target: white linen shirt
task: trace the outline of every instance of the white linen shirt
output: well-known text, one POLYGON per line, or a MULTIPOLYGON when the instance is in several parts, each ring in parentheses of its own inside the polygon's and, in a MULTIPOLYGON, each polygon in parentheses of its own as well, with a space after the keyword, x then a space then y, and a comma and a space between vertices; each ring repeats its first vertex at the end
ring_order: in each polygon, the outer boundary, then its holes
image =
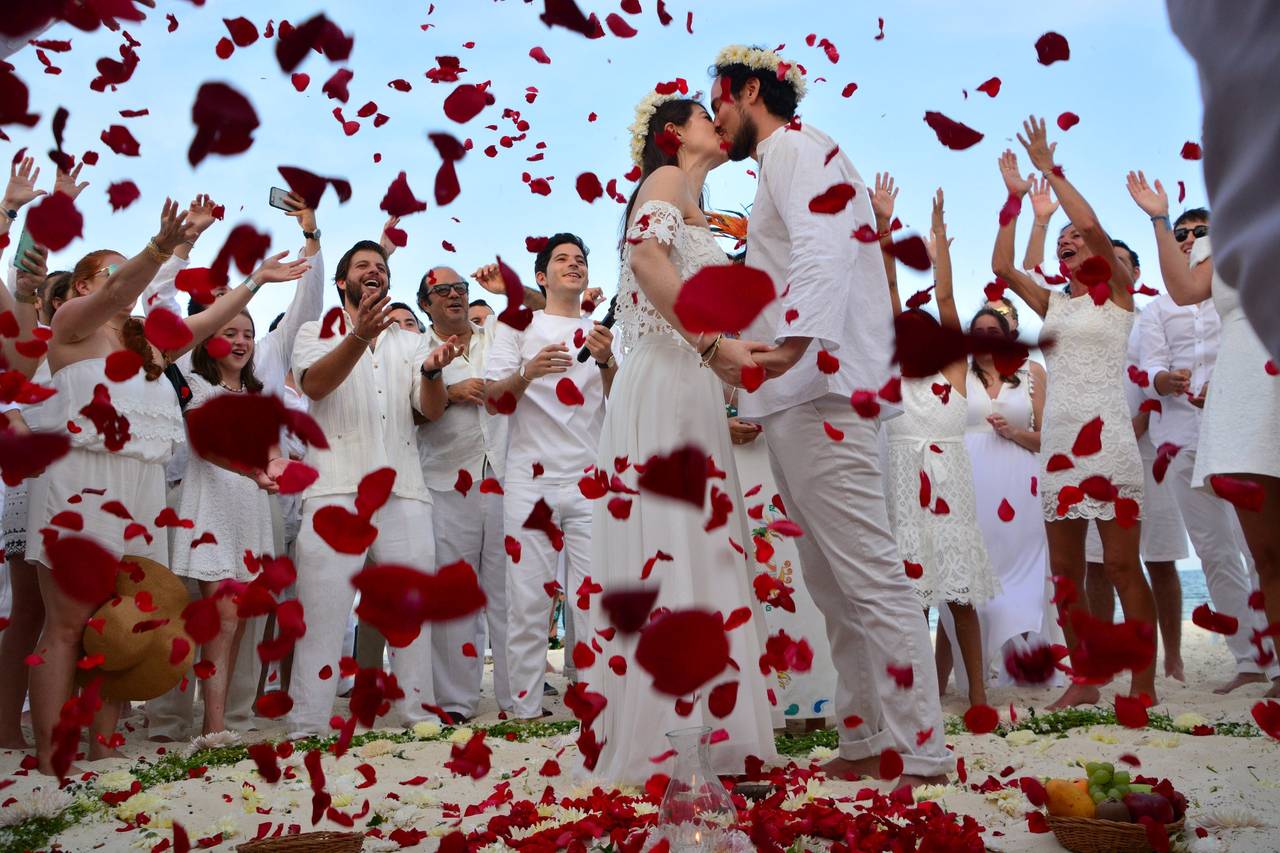
MULTIPOLYGON (((418 426, 418 442, 423 476, 429 489, 440 491, 454 489, 459 470, 467 470, 477 485, 483 479, 486 462, 500 481, 503 477, 506 454, 508 415, 488 415, 485 405, 463 404, 449 405, 441 419, 418 426)), ((487 354, 495 336, 497 319, 496 314, 490 314, 481 325, 473 323, 467 353, 453 359, 443 370, 443 381, 447 386, 472 378, 484 380, 487 354)), ((428 332, 433 348, 445 342, 433 331, 428 332)))
POLYGON ((1221 335, 1221 320, 1211 298, 1194 305, 1179 306, 1166 292, 1146 306, 1139 319, 1142 359, 1140 366, 1148 375, 1153 384, 1147 389, 1149 396, 1161 402, 1163 413, 1151 415, 1149 430, 1156 445, 1168 442, 1193 450, 1197 445, 1203 410, 1192 405, 1184 395, 1159 396, 1154 387, 1155 375, 1164 370, 1187 369, 1191 370, 1190 391, 1195 394, 1209 381, 1216 361, 1221 335))
POLYGON ((806 122, 799 131, 780 128, 759 143, 759 181, 752 211, 746 263, 769 274, 779 295, 743 333, 744 339, 773 343, 792 336, 813 337, 813 342, 797 364, 781 377, 768 380, 754 392, 739 395, 739 410, 744 417, 769 415, 832 393, 848 397, 857 389, 877 390, 889 379, 894 340, 891 303, 879 242, 863 243, 851 236, 860 225, 876 226, 867 187, 848 158, 836 150, 836 142, 806 122), (835 215, 810 212, 809 201, 839 182, 853 185, 856 194, 846 208, 835 215), (817 350, 828 349, 841 362, 837 373, 827 375, 817 369, 817 350))
MULTIPOLYGON (((318 496, 356 493, 360 480, 374 469, 391 466, 397 473, 391 493, 400 497, 430 502, 419 461, 412 410, 420 410, 421 367, 431 352, 430 338, 393 325, 378 335, 372 349, 365 347, 359 360, 343 382, 324 398, 310 400, 310 412, 328 439, 329 449, 309 448, 306 462, 319 472, 319 477, 303 494, 303 500, 318 496)), ((304 372, 341 343, 345 336, 338 333, 321 339, 321 321, 306 322, 298 333, 292 356, 294 370, 300 386, 304 372)), ((352 328, 352 319, 346 316, 347 329, 352 328)))

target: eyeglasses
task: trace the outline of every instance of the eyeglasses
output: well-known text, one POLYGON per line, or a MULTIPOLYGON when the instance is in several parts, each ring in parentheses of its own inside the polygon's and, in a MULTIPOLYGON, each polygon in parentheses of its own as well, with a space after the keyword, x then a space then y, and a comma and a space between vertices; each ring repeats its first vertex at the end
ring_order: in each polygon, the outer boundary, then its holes
POLYGON ((459 282, 445 283, 435 285, 430 288, 429 292, 436 296, 444 298, 448 296, 452 291, 462 296, 466 296, 469 288, 468 283, 464 281, 457 281, 459 282))
POLYGON ((1187 238, 1189 234, 1192 234, 1198 239, 1204 238, 1208 233, 1209 229, 1208 225, 1201 224, 1192 228, 1182 227, 1176 228, 1173 233, 1176 241, 1180 243, 1184 242, 1187 238))
POLYGON ((119 264, 110 264, 100 269, 94 274, 95 277, 105 272, 109 278, 115 274, 119 268, 119 264))

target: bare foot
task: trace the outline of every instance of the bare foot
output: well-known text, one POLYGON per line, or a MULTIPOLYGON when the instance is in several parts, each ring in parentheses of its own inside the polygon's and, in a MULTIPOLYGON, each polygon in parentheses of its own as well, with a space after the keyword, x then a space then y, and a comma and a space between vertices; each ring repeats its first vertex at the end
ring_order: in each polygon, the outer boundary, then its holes
POLYGON ((5 750, 17 750, 19 751, 31 749, 30 745, 20 733, 14 737, 0 739, 0 749, 5 750))
POLYGON ((1272 685, 1264 695, 1265 698, 1275 698, 1280 697, 1280 676, 1273 680, 1272 685))
POLYGON ((1247 684, 1258 683, 1266 683, 1268 679, 1262 673, 1237 673, 1232 680, 1213 689, 1214 694, 1223 695, 1228 694, 1241 687, 1247 684))
POLYGON ((922 785, 935 785, 946 784, 948 780, 946 775, 930 775, 930 776, 911 774, 902 774, 897 781, 899 786, 905 784, 914 787, 922 785))
POLYGON ((1166 657, 1164 663, 1164 672, 1166 676, 1182 682, 1186 682, 1183 662, 1180 658, 1172 659, 1166 657))
MULTIPOLYGON (((56 777, 58 773, 53 769, 51 761, 40 761, 36 767, 37 772, 45 776, 56 777)), ((80 767, 72 763, 67 770, 64 778, 69 778, 80 775, 85 771, 80 767)))
POLYGON ((127 759, 128 757, 118 749, 107 749, 95 744, 90 747, 88 760, 93 762, 110 759, 127 759))
POLYGON ((853 760, 837 757, 823 764, 820 769, 830 777, 848 780, 855 780, 865 776, 878 776, 880 760, 878 756, 853 760))
POLYGON ((1097 704, 1101 698, 1099 686, 1083 684, 1071 684, 1063 694, 1057 700, 1046 707, 1047 711, 1059 710, 1064 708, 1097 704))

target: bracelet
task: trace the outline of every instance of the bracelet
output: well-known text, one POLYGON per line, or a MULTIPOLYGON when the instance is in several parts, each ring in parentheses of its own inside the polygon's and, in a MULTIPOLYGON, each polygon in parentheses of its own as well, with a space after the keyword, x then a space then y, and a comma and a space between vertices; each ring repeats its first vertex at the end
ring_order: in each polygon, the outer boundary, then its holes
POLYGON ((1163 221, 1165 225, 1166 229, 1172 230, 1172 228, 1169 216, 1166 214, 1164 215, 1151 216, 1150 218, 1153 224, 1159 221, 1163 221))
POLYGON ((255 295, 262 288, 263 283, 255 281, 251 275, 246 277, 242 284, 248 288, 251 295, 255 295))
POLYGON ((348 332, 348 336, 353 337, 362 342, 366 345, 372 345, 372 341, 361 336, 356 333, 354 329, 348 332))
POLYGON ((708 367, 714 358, 723 339, 724 335, 720 333, 708 348, 701 353, 701 363, 703 367, 708 367))
POLYGON ((441 368, 427 369, 425 363, 421 366, 420 371, 424 379, 428 381, 434 381, 442 375, 443 371, 441 368))
POLYGON ((25 304, 34 304, 38 299, 38 295, 34 292, 27 294, 20 292, 15 292, 14 297, 17 302, 25 304))
POLYGON ((15 221, 18 215, 18 210, 14 208, 7 208, 3 208, 4 213, 11 221, 15 221))
POLYGON ((157 264, 162 264, 171 257, 172 253, 167 253, 161 250, 154 240, 149 240, 144 250, 157 264))
POLYGON ((532 380, 525 374, 525 367, 528 365, 522 364, 517 372, 520 379, 524 381, 526 384, 531 383, 532 380))
POLYGON ((596 365, 603 370, 608 370, 616 364, 616 360, 614 356, 610 354, 609 360, 602 362, 596 359, 596 365))

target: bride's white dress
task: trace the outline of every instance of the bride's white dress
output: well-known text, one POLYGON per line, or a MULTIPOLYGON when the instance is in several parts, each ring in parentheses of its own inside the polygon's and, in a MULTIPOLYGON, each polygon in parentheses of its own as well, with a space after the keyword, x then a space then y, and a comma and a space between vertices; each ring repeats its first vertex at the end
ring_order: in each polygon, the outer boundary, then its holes
MULTIPOLYGON (((616 310, 625 360, 611 387, 597 464, 612 477, 623 461, 629 466, 692 444, 707 453, 726 477, 708 479, 705 509, 648 492, 618 496, 633 501, 628 518, 616 519, 607 506, 613 494, 596 501, 593 522, 591 578, 607 592, 641 588, 658 589, 655 608, 717 610, 726 617, 738 608, 751 607, 751 620, 727 632, 733 664, 699 690, 686 717, 676 712, 677 698, 651 689, 652 678, 633 658, 639 635, 612 634, 600 603, 603 594, 591 596, 591 642, 598 644, 594 663, 579 677, 608 701, 593 726, 604 745, 591 776, 618 784, 642 784, 656 772, 671 772, 672 758, 652 761, 670 751, 665 732, 701 724, 726 731, 728 738, 713 738, 709 756, 716 772, 741 773, 747 756, 754 755, 768 761, 775 757, 767 683, 758 666, 766 634, 764 617, 752 591, 751 539, 728 432, 721 383, 694 351, 667 323, 638 287, 628 261, 632 245, 653 238, 671 247, 671 259, 684 281, 705 266, 726 264, 727 258, 707 229, 686 224, 676 206, 653 200, 639 207, 623 248, 616 310), (738 681, 736 704, 726 716, 716 717, 707 704, 713 687, 738 681), (734 502, 726 524, 707 531, 713 485, 734 502), (672 558, 655 562, 648 579, 640 579, 647 561, 660 551, 672 558)), ((634 466, 619 474, 629 488, 637 488, 634 466)))

